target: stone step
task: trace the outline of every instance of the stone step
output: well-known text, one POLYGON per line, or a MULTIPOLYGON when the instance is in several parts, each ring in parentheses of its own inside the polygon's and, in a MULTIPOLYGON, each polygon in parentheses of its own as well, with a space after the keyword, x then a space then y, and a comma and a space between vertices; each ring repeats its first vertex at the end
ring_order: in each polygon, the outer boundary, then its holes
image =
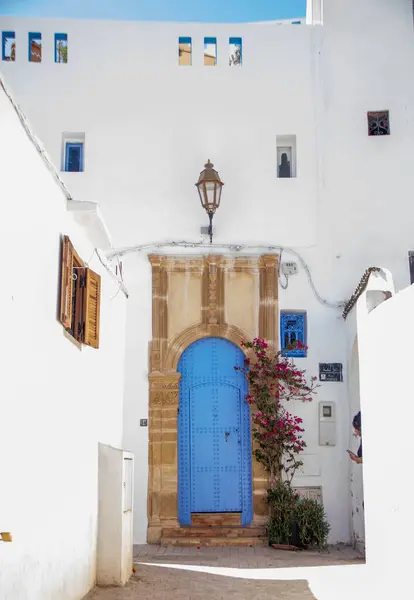
POLYGON ((191 524, 194 526, 241 526, 241 513, 239 512, 234 513, 228 512, 222 513, 191 513, 191 524))
POLYGON ((162 533, 162 538, 194 538, 192 537, 203 538, 207 537, 210 538, 216 537, 235 538, 250 537, 248 538, 259 537, 264 537, 266 534, 266 529, 263 527, 196 527, 171 528, 163 528, 162 533))
POLYGON ((267 545, 267 542, 257 537, 234 537, 230 538, 224 537, 190 537, 184 538, 180 537, 174 538, 167 538, 161 537, 161 546, 192 547, 227 547, 236 546, 240 547, 259 546, 267 545))

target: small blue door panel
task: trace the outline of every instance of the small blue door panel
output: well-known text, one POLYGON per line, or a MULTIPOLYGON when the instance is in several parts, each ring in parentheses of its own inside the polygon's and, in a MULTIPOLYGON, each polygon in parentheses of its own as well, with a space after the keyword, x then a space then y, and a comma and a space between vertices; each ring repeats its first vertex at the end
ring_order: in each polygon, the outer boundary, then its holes
POLYGON ((179 370, 182 374, 180 385, 180 397, 178 427, 178 447, 179 487, 178 491, 179 519, 182 524, 190 524, 192 512, 242 512, 242 524, 249 524, 252 518, 250 411, 245 399, 248 385, 243 374, 233 369, 235 365, 242 366, 244 359, 244 353, 229 341, 218 338, 206 338, 193 343, 183 354, 179 363, 179 370))

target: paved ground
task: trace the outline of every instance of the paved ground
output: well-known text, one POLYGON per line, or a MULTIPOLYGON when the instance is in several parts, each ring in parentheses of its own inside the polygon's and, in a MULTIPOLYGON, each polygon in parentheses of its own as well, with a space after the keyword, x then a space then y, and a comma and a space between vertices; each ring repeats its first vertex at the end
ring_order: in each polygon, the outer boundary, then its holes
POLYGON ((137 566, 137 572, 125 588, 97 589, 86 597, 89 600, 224 600, 315 600, 306 581, 256 581, 230 578, 202 573, 198 573, 160 567, 142 566, 137 566))
POLYGON ((204 573, 158 566, 151 566, 145 563, 214 566, 250 569, 353 564, 363 564, 363 558, 354 550, 345 546, 335 546, 325 553, 311 552, 290 552, 273 550, 265 546, 249 548, 180 548, 153 546, 136 546, 134 554, 136 573, 125 588, 115 588, 95 589, 84 600, 252 600, 315 600, 306 581, 297 580, 281 581, 263 581, 226 577, 204 573))
POLYGON ((134 562, 140 563, 179 564, 228 567, 239 568, 279 568, 320 566, 325 565, 360 564, 364 560, 357 551, 345 545, 339 545, 332 547, 326 552, 307 551, 293 552, 272 549, 265 545, 252 547, 194 548, 167 547, 146 545, 141 546, 137 545, 134 549, 134 562))

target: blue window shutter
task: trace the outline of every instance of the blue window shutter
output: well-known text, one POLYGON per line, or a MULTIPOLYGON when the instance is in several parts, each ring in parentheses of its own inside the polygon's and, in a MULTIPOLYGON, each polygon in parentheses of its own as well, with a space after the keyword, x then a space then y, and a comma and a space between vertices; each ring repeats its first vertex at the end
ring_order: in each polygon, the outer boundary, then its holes
POLYGON ((9 60, 7 56, 6 55, 6 45, 8 40, 15 40, 15 32, 9 31, 3 31, 2 34, 2 60, 9 60))
POLYGON ((282 312, 280 318, 281 346, 283 356, 290 357, 307 357, 306 349, 285 350, 285 348, 294 342, 299 341, 306 345, 307 342, 306 337, 306 313, 288 313, 282 312))
POLYGON ((217 39, 218 38, 212 37, 205 37, 204 40, 204 44, 212 44, 216 45, 217 39))
POLYGON ((414 251, 410 251, 409 254, 409 261, 410 277, 410 281, 412 285, 414 282, 414 251))
POLYGON ((83 171, 83 143, 66 143, 65 166, 65 171, 70 172, 79 172, 83 171))
POLYGON ((191 44, 191 40, 192 41, 191 37, 179 37, 179 44, 191 44))

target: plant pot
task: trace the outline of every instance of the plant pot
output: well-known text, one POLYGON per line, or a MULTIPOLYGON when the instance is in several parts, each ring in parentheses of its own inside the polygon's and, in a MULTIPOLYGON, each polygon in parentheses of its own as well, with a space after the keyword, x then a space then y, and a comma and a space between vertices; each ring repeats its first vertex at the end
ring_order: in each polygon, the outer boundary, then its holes
POLYGON ((268 544, 273 548, 278 550, 297 551, 299 548, 293 545, 279 544, 275 544, 271 543, 273 544, 268 544))

